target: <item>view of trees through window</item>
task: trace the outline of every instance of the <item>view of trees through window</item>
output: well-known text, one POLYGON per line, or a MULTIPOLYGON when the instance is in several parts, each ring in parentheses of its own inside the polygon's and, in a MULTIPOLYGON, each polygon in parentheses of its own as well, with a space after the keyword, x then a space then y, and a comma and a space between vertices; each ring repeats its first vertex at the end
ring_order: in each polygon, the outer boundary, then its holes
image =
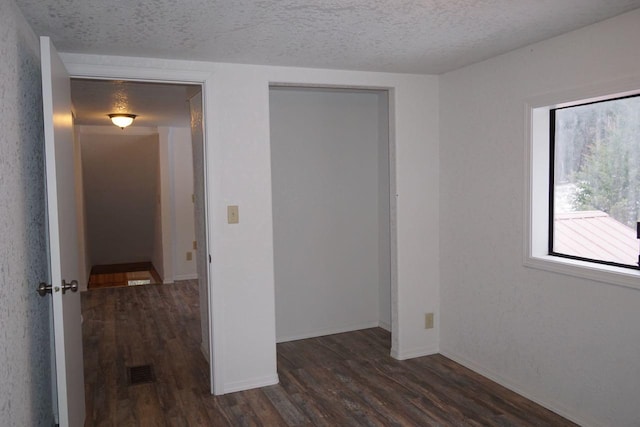
POLYGON ((636 232, 637 223, 640 219, 640 96, 630 97, 552 110, 552 127, 555 120, 554 139, 554 189, 553 253, 627 265, 637 266, 639 247, 636 232))

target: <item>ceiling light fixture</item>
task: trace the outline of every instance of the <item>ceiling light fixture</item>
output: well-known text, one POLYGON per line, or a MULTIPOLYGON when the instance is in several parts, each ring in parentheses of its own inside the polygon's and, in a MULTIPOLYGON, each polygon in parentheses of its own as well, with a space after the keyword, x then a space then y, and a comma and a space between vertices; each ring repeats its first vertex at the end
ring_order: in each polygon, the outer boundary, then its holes
POLYGON ((128 126, 132 124, 137 115, 133 114, 114 113, 108 115, 111 120, 113 124, 123 129, 128 126))

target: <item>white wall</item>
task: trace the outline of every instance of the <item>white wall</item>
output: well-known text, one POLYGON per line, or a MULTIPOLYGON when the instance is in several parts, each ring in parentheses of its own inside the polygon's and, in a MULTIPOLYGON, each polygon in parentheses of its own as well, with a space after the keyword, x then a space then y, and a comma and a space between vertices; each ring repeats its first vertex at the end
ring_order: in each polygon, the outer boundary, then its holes
POLYGON ((191 80, 204 79, 209 208, 208 221, 210 239, 209 248, 213 258, 210 280, 214 360, 220 362, 214 370, 214 384, 218 394, 277 382, 276 363, 272 218, 269 132, 269 82, 283 82, 301 85, 360 86, 391 89, 392 157, 397 166, 391 173, 391 187, 397 201, 390 214, 396 226, 392 233, 392 245, 397 245, 397 260, 392 259, 392 282, 393 330, 392 355, 403 358, 438 352, 438 328, 424 330, 424 312, 437 311, 439 295, 439 215, 438 78, 429 76, 274 67, 71 54, 62 57, 73 76, 106 76, 128 78, 184 79, 187 74, 191 80), (240 225, 226 225, 227 204, 240 206, 240 225))
MULTIPOLYGON (((378 103, 379 93, 359 91, 341 91, 304 88, 276 87, 270 90, 270 121, 276 311, 276 329, 278 342, 372 327, 379 325, 379 242, 380 238, 378 204, 380 197, 388 202, 389 194, 379 195, 379 147, 378 103)), ((387 287, 390 293, 390 277, 387 277, 387 287)))
POLYGON ((214 261, 211 280, 214 291, 214 329, 218 325, 225 336, 225 381, 228 387, 247 384, 244 379, 258 378, 265 372, 275 373, 275 328, 273 274, 273 245, 271 209, 268 89, 270 83, 315 84, 391 88, 393 93, 396 171, 395 182, 397 195, 397 309, 393 323, 394 329, 393 355, 403 358, 437 351, 437 329, 427 330, 423 329, 423 312, 436 310, 438 303, 438 205, 438 139, 437 78, 423 76, 218 64, 205 98, 212 105, 207 111, 208 128, 212 131, 207 140, 212 146, 208 154, 212 177, 209 189, 212 202, 211 222, 212 236, 211 245, 214 261), (227 204, 240 205, 240 222, 237 226, 224 224, 227 204), (223 325, 216 321, 216 293, 224 300, 223 325))
POLYGON ((0 103, 0 234, 0 362, 0 419, 3 426, 44 426, 53 424, 50 335, 51 298, 42 298, 34 291, 38 283, 48 281, 48 265, 44 171, 44 150, 41 78, 38 39, 12 0, 2 0, 0 4, 0 103))
POLYGON ((440 193, 441 243, 441 352, 586 425, 640 426, 640 291, 523 267, 525 151, 525 101, 534 96, 640 75, 640 58, 636 41, 640 39, 640 13, 634 12, 446 74, 441 77, 441 189, 440 193))
POLYGON ((196 254, 192 244, 195 240, 194 211, 194 202, 192 197, 194 192, 193 158, 191 136, 191 128, 172 127, 170 134, 170 150, 169 161, 171 165, 170 171, 171 199, 172 204, 173 266, 174 280, 185 280, 197 278, 196 254), (187 252, 191 253, 191 260, 187 260, 187 252))
POLYGON ((155 217, 155 207, 156 177, 158 165, 158 135, 136 135, 119 130, 120 134, 100 134, 96 132, 87 133, 80 131, 80 142, 82 149, 83 177, 87 222, 86 227, 90 259, 94 265, 112 264, 148 261, 152 259, 154 238, 153 223, 151 219, 155 217))

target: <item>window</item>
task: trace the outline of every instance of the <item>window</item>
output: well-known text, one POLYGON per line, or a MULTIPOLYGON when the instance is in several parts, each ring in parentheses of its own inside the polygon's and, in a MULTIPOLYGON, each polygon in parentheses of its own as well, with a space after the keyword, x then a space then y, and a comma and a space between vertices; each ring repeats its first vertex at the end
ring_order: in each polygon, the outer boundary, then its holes
POLYGON ((640 75, 635 77, 552 93, 544 94, 527 100, 525 112, 526 146, 524 254, 523 261, 525 266, 593 280, 605 283, 640 289, 638 222, 640 195, 640 75))
POLYGON ((640 95, 549 109, 550 143, 550 178, 549 251, 550 255, 618 266, 639 269, 638 222, 640 218, 640 95))

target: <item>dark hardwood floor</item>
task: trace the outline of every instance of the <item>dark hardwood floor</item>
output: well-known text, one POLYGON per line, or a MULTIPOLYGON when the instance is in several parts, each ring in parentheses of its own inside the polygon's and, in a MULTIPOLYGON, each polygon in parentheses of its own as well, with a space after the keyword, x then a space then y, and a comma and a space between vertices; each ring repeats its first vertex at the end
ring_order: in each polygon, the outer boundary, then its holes
POLYGON ((279 385, 214 397, 209 394, 208 365, 200 352, 200 335, 197 281, 186 281, 168 285, 156 285, 92 290, 82 295, 87 419, 86 426, 570 426, 575 425, 561 417, 440 355, 397 361, 389 356, 390 334, 378 328, 278 344, 279 385), (155 372, 156 382, 128 386, 127 367, 151 364, 155 372))

